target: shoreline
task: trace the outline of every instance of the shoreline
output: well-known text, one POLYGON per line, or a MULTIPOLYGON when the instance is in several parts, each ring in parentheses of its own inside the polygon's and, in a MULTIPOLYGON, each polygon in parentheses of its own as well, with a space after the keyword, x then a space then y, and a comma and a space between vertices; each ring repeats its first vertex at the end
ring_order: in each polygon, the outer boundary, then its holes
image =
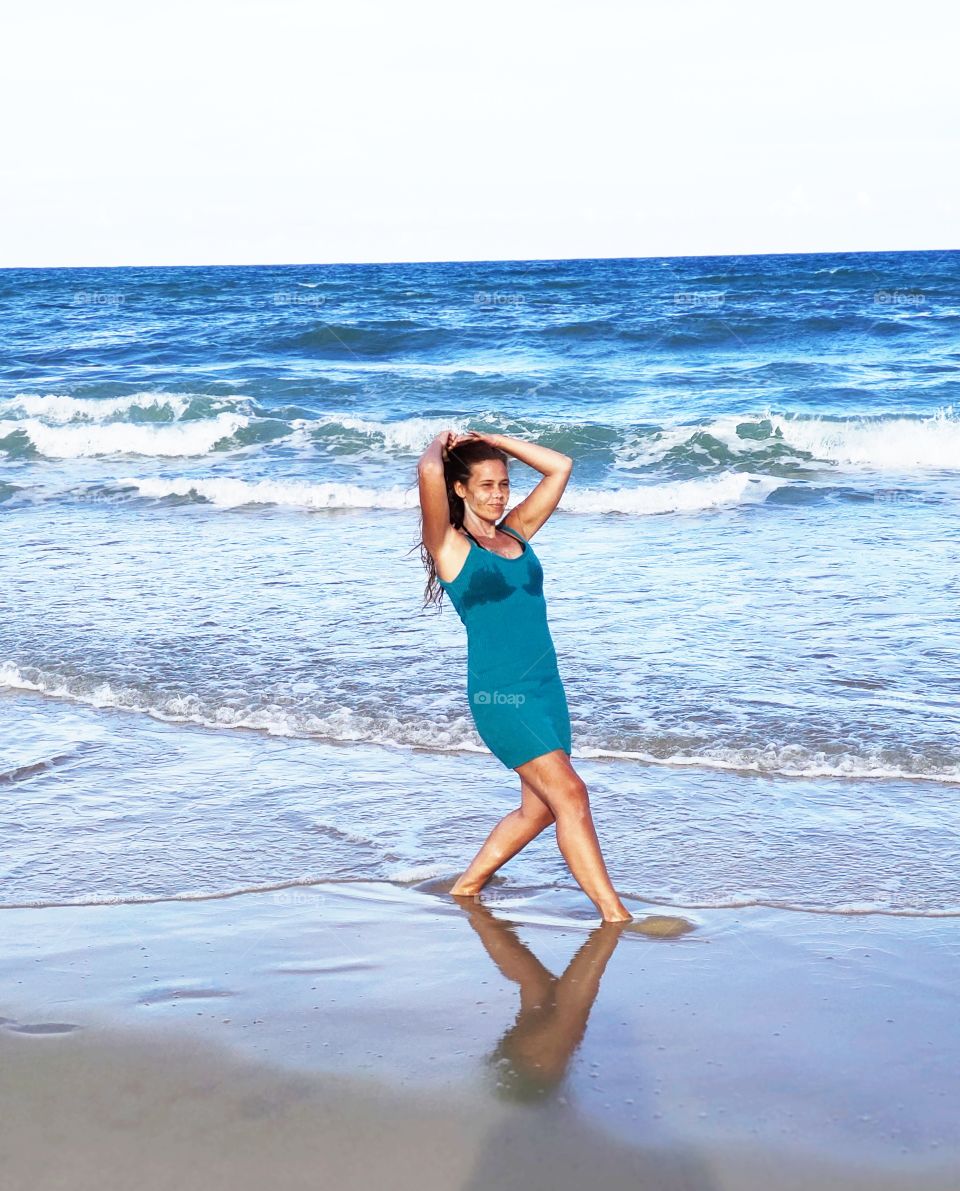
POLYGON ((677 913, 694 927, 672 938, 600 928, 559 904, 556 891, 462 908, 435 881, 405 889, 373 881, 192 901, 3 910, 0 1107, 12 1169, 25 1179, 41 1156, 47 1182, 30 1177, 23 1188, 85 1187, 76 1151, 87 1147, 99 1187, 166 1186, 176 1169, 178 1186, 205 1185, 257 1186, 281 1168, 290 1186, 316 1185, 318 1140, 326 1136, 339 1187, 385 1178, 394 1186, 455 1187, 524 1185, 578 1188, 653 1177, 657 1188, 877 1188, 945 1190, 960 1181, 960 1150, 949 1105, 960 1052, 953 987, 960 928, 948 920, 810 916, 761 908, 677 913), (144 1170, 111 1184, 102 1173, 136 1154, 146 1153, 144 1170), (229 1153, 209 1152, 210 1131, 233 1139, 229 1153), (176 1105, 196 1105, 199 1085, 207 1089, 205 1107, 186 1116, 176 1105), (288 1150, 275 1153, 272 1130, 288 1139, 288 1150), (82 1072, 87 1093, 69 1091, 82 1072), (396 1173, 409 1157, 409 1185, 396 1173))

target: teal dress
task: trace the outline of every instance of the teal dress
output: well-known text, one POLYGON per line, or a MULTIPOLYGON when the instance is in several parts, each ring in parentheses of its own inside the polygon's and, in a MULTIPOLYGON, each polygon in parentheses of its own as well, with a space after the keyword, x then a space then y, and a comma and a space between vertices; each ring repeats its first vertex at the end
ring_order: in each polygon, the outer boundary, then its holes
POLYGON ((466 529, 472 546, 460 572, 449 584, 438 578, 466 628, 468 639, 468 696, 472 716, 481 739, 502 763, 512 770, 537 756, 559 749, 571 754, 571 727, 566 697, 547 620, 542 567, 528 540, 502 523, 497 527, 515 537, 525 548, 516 559, 507 559, 481 546, 466 529))

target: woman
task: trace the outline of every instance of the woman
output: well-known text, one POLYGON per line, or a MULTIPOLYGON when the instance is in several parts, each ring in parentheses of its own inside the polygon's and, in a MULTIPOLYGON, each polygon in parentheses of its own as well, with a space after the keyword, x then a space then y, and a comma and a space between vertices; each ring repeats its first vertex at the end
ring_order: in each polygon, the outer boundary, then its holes
POLYGON ((499 821, 467 869, 450 890, 453 896, 476 896, 493 873, 554 821, 559 848, 577 882, 608 922, 633 920, 609 880, 591 814, 586 786, 570 764, 571 739, 569 715, 546 615, 542 568, 529 542, 556 508, 572 471, 572 460, 557 451, 502 435, 444 431, 428 446, 418 465, 421 512, 421 554, 428 573, 426 603, 439 602, 446 589, 468 633, 468 698, 479 735, 495 755, 521 777, 521 806, 499 821), (513 456, 544 474, 534 490, 501 521, 509 496, 507 455, 513 456))

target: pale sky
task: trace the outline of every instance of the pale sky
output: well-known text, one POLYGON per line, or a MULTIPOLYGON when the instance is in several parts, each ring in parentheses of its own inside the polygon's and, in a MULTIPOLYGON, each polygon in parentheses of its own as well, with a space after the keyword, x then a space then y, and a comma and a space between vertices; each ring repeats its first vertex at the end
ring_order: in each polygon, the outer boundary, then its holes
POLYGON ((405 0, 167 0, 163 3, 35 0, 4 11, 0 87, 4 126, 0 185, 0 266, 305 263, 524 259, 960 248, 960 111, 956 64, 958 21, 948 0, 756 2, 744 0, 405 0))

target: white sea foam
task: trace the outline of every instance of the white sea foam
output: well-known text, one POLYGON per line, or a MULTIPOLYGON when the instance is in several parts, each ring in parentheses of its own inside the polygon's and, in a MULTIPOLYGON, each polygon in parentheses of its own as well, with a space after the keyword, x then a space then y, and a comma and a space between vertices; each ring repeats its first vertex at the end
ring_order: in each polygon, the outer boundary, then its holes
POLYGON ((904 471, 916 468, 956 470, 960 465, 960 419, 949 406, 927 417, 882 417, 865 415, 837 420, 812 417, 790 417, 768 411, 755 415, 726 415, 694 425, 673 425, 639 435, 628 431, 622 444, 614 449, 614 470, 636 470, 657 464, 672 451, 687 444, 700 433, 721 441, 729 452, 742 456, 756 452, 775 442, 812 456, 816 460, 853 469, 864 468, 885 471, 904 471), (767 437, 741 437, 737 428, 746 424, 755 430, 764 422, 770 423, 767 437))
MULTIPOLYGON (((727 415, 697 424, 666 424, 653 432, 621 427, 622 441, 613 448, 613 469, 630 471, 652 466, 702 432, 721 441, 733 454, 748 455, 776 441, 835 466, 897 471, 919 468, 956 470, 960 456, 960 418, 950 405, 927 417, 852 416, 841 420, 790 416, 766 411, 753 415, 727 415), (746 424, 758 430, 763 422, 770 424, 768 437, 741 437, 737 428, 746 424)), ((56 394, 23 394, 0 400, 0 436, 22 429, 40 452, 49 457, 74 457, 123 452, 150 455, 205 455, 218 440, 256 417, 256 405, 244 397, 210 398, 196 394, 147 391, 114 398, 81 398, 56 394), (132 423, 123 419, 131 410, 166 410, 173 423, 132 423), (218 415, 182 422, 191 403, 200 399, 212 402, 218 415)), ((291 439, 306 443, 340 429, 368 438, 372 448, 418 455, 440 431, 449 428, 461 433, 476 422, 498 424, 497 414, 480 412, 473 419, 417 416, 391 421, 363 418, 344 411, 291 421, 291 439)), ((564 422, 533 419, 524 438, 564 429, 564 422)), ((459 365, 430 365, 431 369, 459 370, 459 365)), ((465 367, 467 371, 483 372, 483 365, 465 367)))
MULTIPOLYGON (((0 688, 33 691, 50 698, 65 699, 90 706, 137 712, 165 722, 192 723, 221 730, 248 729, 283 737, 314 737, 340 743, 370 743, 406 750, 413 748, 441 752, 486 752, 467 716, 455 716, 448 721, 416 719, 407 721, 381 715, 371 717, 343 706, 321 714, 295 708, 284 710, 274 704, 260 708, 223 705, 194 695, 153 696, 146 690, 39 673, 31 680, 12 662, 0 662, 0 688)), ((576 747, 573 756, 637 761, 656 766, 742 771, 801 778, 920 780, 952 784, 960 783, 960 767, 908 770, 878 763, 870 757, 847 753, 833 758, 795 746, 717 750, 683 756, 657 757, 648 752, 600 746, 576 747)))
POLYGON ((467 421, 440 417, 417 417, 391 422, 364 419, 345 414, 338 414, 308 422, 306 426, 311 430, 337 426, 364 434, 373 438, 381 439, 384 446, 396 450, 421 453, 442 430, 451 429, 462 434, 467 428, 467 421))
MULTIPOLYGON (((333 482, 315 484, 293 481, 248 481, 230 478, 168 477, 144 478, 127 476, 114 481, 117 485, 136 488, 143 497, 154 498, 195 495, 218 507, 231 508, 247 505, 269 504, 310 509, 352 508, 411 509, 420 507, 417 488, 396 486, 383 489, 333 482)), ((696 512, 718 507, 762 502, 783 481, 741 473, 730 473, 707 479, 611 490, 593 489, 567 489, 561 507, 563 511, 575 513, 619 513, 646 515, 669 512, 696 512)))
POLYGON ((0 662, 0 689, 31 691, 50 698, 62 699, 98 708, 110 708, 143 714, 164 722, 191 723, 210 728, 254 730, 281 737, 315 737, 340 743, 365 742, 400 748, 434 748, 440 751, 485 751, 477 736, 472 732, 466 716, 457 717, 446 728, 424 718, 406 722, 385 715, 367 716, 342 705, 321 714, 295 708, 283 709, 274 704, 262 707, 242 707, 220 704, 193 694, 156 695, 142 688, 120 686, 36 671, 31 679, 14 662, 0 662))
POLYGON ((289 481, 250 481, 227 478, 195 478, 191 477, 155 478, 123 477, 114 482, 119 485, 136 487, 142 496, 152 498, 195 495, 219 507, 232 508, 246 505, 269 504, 305 508, 367 508, 398 509, 418 507, 418 494, 415 488, 407 489, 400 487, 378 489, 335 482, 315 483, 289 481))
POLYGON ((926 418, 866 418, 848 419, 841 422, 817 419, 795 419, 772 414, 769 421, 789 445, 808 452, 816 458, 850 466, 899 471, 912 468, 948 469, 955 470, 960 466, 960 420, 950 407, 926 418))
POLYGON ((722 506, 760 503, 774 490, 782 485, 782 480, 736 472, 702 479, 611 490, 601 489, 568 489, 563 498, 561 507, 566 511, 576 513, 623 513, 641 515, 676 512, 699 512, 722 506))
MULTIPOLYGON (((811 417, 792 417, 767 411, 752 415, 727 415, 694 425, 667 424, 655 431, 637 432, 626 426, 619 428, 623 441, 613 448, 614 470, 634 470, 656 464, 669 453, 702 433, 723 442, 728 451, 745 457, 776 441, 828 463, 854 468, 865 467, 881 470, 905 470, 913 468, 957 468, 960 464, 960 418, 950 405, 927 417, 880 417, 863 415, 839 420, 811 417), (746 425, 758 430, 763 422, 769 423, 768 437, 741 437, 737 428, 746 425)), ((451 428, 461 433, 476 422, 498 422, 497 416, 482 412, 472 419, 412 417, 393 422, 365 419, 342 413, 303 422, 308 431, 337 426, 369 436, 377 446, 408 452, 421 452, 442 429, 451 428)), ((522 436, 535 440, 544 433, 561 431, 566 424, 552 420, 531 420, 522 436)), ((590 428, 579 427, 589 437, 590 428)))
POLYGON ((19 394, 11 398, 0 398, 0 416, 18 415, 58 424, 77 422, 107 422, 119 418, 133 410, 168 410, 174 420, 181 418, 193 401, 200 399, 209 400, 225 411, 237 410, 249 413, 249 401, 242 397, 209 398, 199 394, 145 391, 112 398, 82 398, 57 394, 19 394))
POLYGON ((250 423, 249 417, 230 413, 222 413, 213 418, 169 424, 135 424, 127 422, 52 425, 35 418, 0 421, 0 439, 18 431, 25 433, 34 448, 47 458, 73 458, 120 454, 167 457, 206 455, 219 443, 250 423))
POLYGON ((960 783, 960 766, 951 766, 936 770, 909 770, 877 762, 868 757, 847 753, 832 757, 796 746, 726 749, 715 749, 702 753, 664 757, 655 756, 647 751, 610 748, 599 746, 582 746, 577 753, 583 757, 639 761, 657 766, 751 772, 798 778, 811 778, 901 780, 923 780, 953 784, 960 783))

